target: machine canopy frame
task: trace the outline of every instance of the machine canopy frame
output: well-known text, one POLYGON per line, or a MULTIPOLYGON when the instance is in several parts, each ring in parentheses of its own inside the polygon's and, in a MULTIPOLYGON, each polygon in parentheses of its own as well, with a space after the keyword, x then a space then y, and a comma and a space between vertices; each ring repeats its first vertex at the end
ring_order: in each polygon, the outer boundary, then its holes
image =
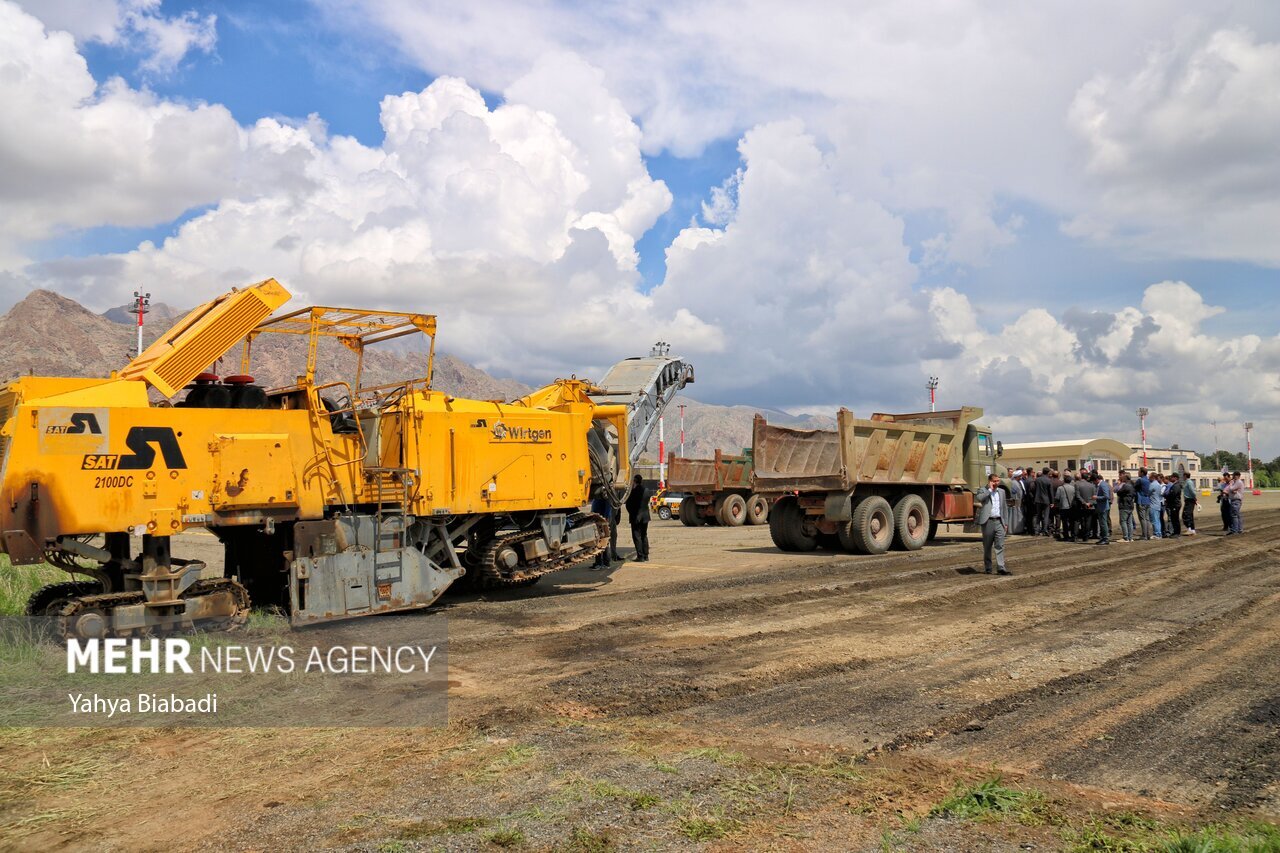
POLYGON ((249 374, 253 342, 261 334, 285 334, 308 337, 306 374, 299 377, 299 386, 314 387, 319 341, 323 338, 335 339, 357 355, 354 389, 355 394, 422 384, 424 388, 430 389, 433 375, 437 317, 429 314, 323 306, 311 306, 265 320, 245 336, 241 362, 241 373, 249 374), (430 340, 425 375, 378 386, 365 387, 361 384, 365 349, 370 346, 414 334, 423 334, 430 340))

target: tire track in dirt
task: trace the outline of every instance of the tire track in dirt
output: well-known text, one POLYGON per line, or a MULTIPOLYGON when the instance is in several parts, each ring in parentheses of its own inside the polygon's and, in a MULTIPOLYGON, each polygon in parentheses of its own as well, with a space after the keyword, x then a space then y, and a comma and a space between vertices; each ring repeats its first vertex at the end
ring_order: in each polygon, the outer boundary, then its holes
MULTIPOLYGON (((948 684, 972 680, 992 672, 992 657, 980 647, 1000 634, 1012 634, 1040 628, 1044 645, 1029 654, 1040 655, 1063 647, 1062 632, 1042 629, 1063 621, 1063 615, 1050 609, 1037 617, 983 626, 981 632, 971 630, 992 604, 983 598, 976 608, 951 610, 933 621, 931 642, 910 644, 919 661, 905 655, 909 647, 903 646, 896 655, 877 650, 877 638, 892 637, 896 626, 883 619, 817 625, 808 631, 782 631, 719 639, 690 648, 631 650, 633 654, 558 680, 552 686, 579 701, 633 713, 650 713, 752 692, 755 688, 788 694, 796 681, 809 681, 815 671, 811 662, 826 656, 864 669, 865 657, 876 657, 880 668, 915 667, 916 685, 942 689, 948 684), (975 643, 965 638, 971 633, 981 633, 978 651, 968 659, 957 658, 975 643), (703 689, 692 692, 681 689, 686 681, 697 681, 703 689), (731 662, 752 661, 751 665, 734 670, 731 662), (841 638, 837 643, 823 639, 824 635, 841 638), (937 670, 936 678, 925 674, 937 670)), ((1143 615, 1132 610, 1165 603, 1148 597, 1141 605, 1134 596, 1119 596, 1116 601, 1080 621, 1068 644, 1081 642, 1092 631, 1106 630, 1111 623, 1126 624, 1143 615), (1129 612, 1114 612, 1127 606, 1129 612)), ((1237 578, 1215 569, 1213 585, 1226 590, 1214 606, 1213 597, 1203 594, 1194 600, 1200 612, 1187 618, 1210 618, 1238 599, 1237 578)), ((1186 596, 1177 579, 1166 579, 1165 601, 1172 603, 1186 596)), ((1005 670, 1021 663, 1028 653, 1024 650, 1012 658, 1004 654, 994 666, 1005 670)), ((1095 595, 1078 604, 1081 610, 1099 606, 1095 595)), ((903 618, 897 618, 899 633, 911 630, 903 618)))
MULTIPOLYGON (((1263 801, 1280 776, 1280 696, 1274 686, 1280 682, 1280 595, 1273 592, 1106 664, 973 709, 974 716, 988 726, 980 732, 965 732, 961 714, 936 721, 935 728, 951 734, 931 746, 930 750, 1019 765, 1031 770, 1148 795, 1187 797, 1228 809, 1263 801)), ((922 737, 917 733, 902 737, 894 746, 903 747, 922 737)))
MULTIPOLYGON (((870 576, 831 585, 808 585, 797 575, 773 575, 758 584, 767 588, 756 594, 739 598, 724 594, 735 585, 732 578, 722 586, 703 581, 696 586, 712 600, 690 604, 687 584, 664 584, 654 588, 648 600, 660 606, 638 614, 629 609, 621 614, 608 614, 611 602, 592 599, 592 607, 607 613, 578 625, 564 626, 545 618, 552 615, 521 608, 512 613, 505 630, 486 637, 483 628, 478 633, 464 632, 457 638, 480 649, 487 643, 507 644, 511 627, 530 629, 536 621, 550 621, 541 632, 531 632, 542 640, 572 633, 582 647, 591 648, 599 644, 618 646, 626 631, 717 620, 726 622, 754 614, 774 616, 784 608, 844 598, 854 594, 888 591, 898 596, 941 582, 941 589, 925 589, 922 598, 945 598, 952 589, 960 599, 984 595, 980 588, 973 587, 970 575, 959 573, 955 556, 936 558, 923 566, 905 571, 893 565, 885 567, 868 566, 866 570, 852 562, 864 558, 850 557, 834 564, 823 564, 822 577, 848 578, 850 567, 870 576), (827 565, 835 566, 828 575, 827 565)), ((1109 553, 1082 550, 1094 546, 1064 546, 1044 541, 1040 548, 1072 561, 1061 567, 1026 570, 1000 583, 1020 588, 1043 585, 1067 577, 1097 574, 1134 562, 1214 547, 1213 536, 1193 542, 1157 543, 1127 553, 1114 546, 1109 553), (1081 557, 1094 558, 1086 562, 1078 562, 1081 557)), ((497 620, 506 609, 494 602, 483 602, 482 621, 497 620)), ((1258 527, 1260 534, 1272 534, 1280 530, 1278 522, 1258 527)), ((471 621, 471 613, 460 611, 455 615, 471 621)), ((1161 571, 1158 563, 1149 570, 1161 571)), ((1034 550, 1024 556, 1036 557, 1034 550)))

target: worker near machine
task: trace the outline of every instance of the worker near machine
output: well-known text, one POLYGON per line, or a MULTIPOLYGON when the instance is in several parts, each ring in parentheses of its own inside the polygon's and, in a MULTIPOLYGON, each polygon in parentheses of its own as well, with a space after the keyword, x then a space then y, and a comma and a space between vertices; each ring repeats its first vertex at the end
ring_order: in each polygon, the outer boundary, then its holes
POLYGON ((994 473, 989 476, 987 485, 976 493, 976 500, 978 505, 977 522, 982 534, 984 567, 985 573, 991 574, 993 570, 993 553, 997 573, 1001 575, 1011 575, 1006 566, 1004 551, 1005 539, 1008 529, 1008 499, 1001 488, 999 475, 994 473))
POLYGON ((636 553, 636 562, 647 562, 649 558, 648 528, 651 517, 651 513, 647 491, 644 486, 641 475, 637 474, 634 478, 631 491, 626 501, 626 506, 629 516, 632 538, 636 553))
POLYGON ((591 512, 604 518, 610 525, 611 542, 610 546, 600 552, 595 558, 592 569, 597 570, 610 568, 613 550, 612 542, 616 536, 615 509, 606 496, 598 495, 591 501, 591 512))

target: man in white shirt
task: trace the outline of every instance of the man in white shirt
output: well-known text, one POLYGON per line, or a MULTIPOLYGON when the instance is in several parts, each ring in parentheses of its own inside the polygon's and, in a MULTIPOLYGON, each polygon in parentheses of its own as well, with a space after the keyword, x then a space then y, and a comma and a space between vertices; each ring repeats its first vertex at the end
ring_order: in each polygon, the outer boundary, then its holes
POLYGON ((982 533, 983 545, 984 569, 986 573, 991 574, 993 570, 993 551, 997 573, 1001 575, 1011 575, 1006 567, 1004 552, 1005 537, 1008 531, 1009 515, 1008 500, 1000 485, 999 475, 991 474, 988 480, 987 486, 979 490, 975 496, 978 504, 977 523, 982 533))

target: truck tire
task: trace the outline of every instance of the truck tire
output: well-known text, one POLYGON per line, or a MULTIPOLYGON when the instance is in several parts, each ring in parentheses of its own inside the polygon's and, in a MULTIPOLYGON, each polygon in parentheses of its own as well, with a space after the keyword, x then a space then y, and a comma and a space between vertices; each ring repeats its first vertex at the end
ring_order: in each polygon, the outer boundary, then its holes
POLYGON ((870 496, 859 502, 853 509, 848 536, 857 551, 861 553, 876 555, 885 553, 892 544, 894 536, 894 527, 892 510, 884 498, 877 496, 870 496))
POLYGON ((680 505, 679 516, 681 521, 685 526, 696 527, 702 525, 702 520, 698 514, 698 509, 694 497, 690 496, 683 499, 680 505))
POLYGON ((810 533, 805 532, 806 514, 797 502, 792 502, 789 506, 783 517, 782 521, 787 538, 793 546, 794 551, 807 552, 815 550, 818 544, 816 532, 810 533))
POLYGON ((736 527, 744 524, 747 516, 747 507, 745 499, 741 495, 735 494, 726 495, 721 501, 717 515, 720 525, 728 527, 736 527))
POLYGON ((664 503, 659 506, 657 512, 659 519, 664 520, 669 520, 672 518, 671 507, 664 503))
POLYGON ((916 494, 908 494, 901 497, 894 506, 893 513, 895 536, 895 545, 903 550, 912 551, 921 549, 928 539, 931 522, 929 510, 923 498, 916 494))
POLYGON ((773 504, 773 511, 769 513, 769 536, 781 551, 798 551, 791 541, 786 522, 787 517, 792 510, 799 511, 800 507, 796 505, 795 497, 778 498, 778 502, 773 504))
POLYGON ((769 513, 769 505, 767 500, 763 496, 759 495, 753 494, 746 501, 747 510, 746 515, 746 523, 749 525, 756 525, 766 523, 769 513))
POLYGON ((930 522, 928 534, 928 541, 932 542, 936 539, 939 523, 937 520, 931 520, 930 522))

